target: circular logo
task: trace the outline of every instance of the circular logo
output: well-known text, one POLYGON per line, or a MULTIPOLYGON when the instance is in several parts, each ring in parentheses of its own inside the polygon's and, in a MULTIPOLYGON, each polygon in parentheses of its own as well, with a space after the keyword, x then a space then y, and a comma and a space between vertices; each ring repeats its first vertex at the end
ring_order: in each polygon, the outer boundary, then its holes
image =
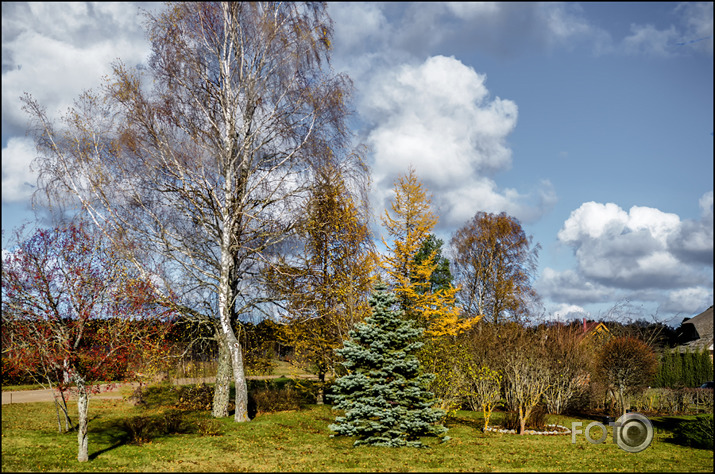
POLYGON ((627 413, 619 418, 614 427, 615 432, 614 437, 618 446, 627 452, 636 453, 643 451, 651 444, 653 437, 653 428, 651 422, 643 415, 636 413, 627 413))

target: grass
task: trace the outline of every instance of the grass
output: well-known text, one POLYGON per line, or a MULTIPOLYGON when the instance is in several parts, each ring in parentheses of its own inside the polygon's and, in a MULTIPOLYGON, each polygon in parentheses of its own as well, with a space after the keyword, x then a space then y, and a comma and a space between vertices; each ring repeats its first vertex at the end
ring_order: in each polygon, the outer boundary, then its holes
POLYGON ((23 385, 2 385, 2 392, 15 391, 22 391, 37 390, 46 389, 47 387, 40 384, 27 384, 23 385))
MULTIPOLYGON (((654 442, 642 453, 630 454, 618 448, 611 436, 601 445, 590 444, 581 435, 573 445, 570 436, 529 436, 485 434, 478 430, 482 415, 462 410, 448 422, 450 442, 435 445, 436 440, 426 440, 432 447, 428 449, 353 447, 351 438, 331 438, 328 426, 336 416, 329 406, 310 405, 301 410, 264 414, 247 423, 235 424, 232 418, 212 419, 209 412, 192 412, 185 415, 182 427, 176 434, 154 433, 141 444, 133 443, 126 422, 138 416, 159 420, 166 410, 159 398, 144 408, 132 407, 122 400, 90 400, 90 463, 76 462, 77 444, 75 433, 58 434, 53 403, 41 403, 6 405, 2 411, 2 471, 284 471, 469 471, 473 472, 518 471, 570 472, 675 471, 711 472, 714 451, 683 447, 672 442, 670 428, 678 421, 670 418, 657 420, 654 442)), ((592 420, 553 416, 550 420, 569 426, 572 421, 582 421, 584 427, 592 420)), ((501 414, 496 412, 494 423, 499 423, 501 414)))
POLYGON ((312 374, 286 361, 274 360, 274 367, 273 371, 271 375, 278 376, 292 377, 293 376, 308 376, 312 374))

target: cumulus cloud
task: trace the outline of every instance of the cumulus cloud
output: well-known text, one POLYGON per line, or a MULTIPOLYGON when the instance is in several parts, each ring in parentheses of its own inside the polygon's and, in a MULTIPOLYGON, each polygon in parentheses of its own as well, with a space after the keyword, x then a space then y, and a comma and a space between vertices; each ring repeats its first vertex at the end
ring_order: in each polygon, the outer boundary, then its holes
POLYGON ((628 212, 613 203, 586 202, 571 213, 558 234, 559 242, 573 249, 577 264, 576 270, 557 271, 547 268, 537 283, 537 289, 545 296, 556 302, 578 304, 601 302, 627 296, 644 301, 653 301, 660 304, 662 310, 688 312, 712 304, 713 226, 713 192, 708 192, 700 198, 701 218, 696 220, 681 220, 678 215, 647 207, 633 206, 628 212))
POLYGON ((119 58, 131 66, 145 62, 149 52, 149 46, 141 30, 141 25, 137 7, 132 4, 108 2, 95 3, 7 2, 2 7, 2 109, 3 134, 23 134, 27 119, 21 108, 19 97, 25 92, 29 92, 45 106, 50 113, 63 112, 71 105, 71 100, 84 90, 100 85, 102 77, 110 72, 111 62, 119 58))
POLYGON ((661 288, 684 287, 696 284, 700 278, 699 273, 685 265, 669 250, 668 239, 680 231, 681 221, 677 215, 663 212, 653 208, 634 206, 627 212, 612 203, 602 204, 589 201, 573 212, 558 234, 559 240, 575 249, 579 270, 584 276, 607 286, 634 289, 650 287, 661 288))
POLYGON ((547 296, 553 301, 564 302, 563 304, 577 304, 581 305, 593 303, 599 303, 611 300, 614 294, 613 290, 597 282, 587 280, 584 276, 573 270, 567 270, 560 272, 556 270, 546 267, 543 271, 539 279, 536 281, 535 286, 539 294, 547 296))
POLYGON ((702 196, 699 202, 701 210, 701 219, 697 220, 687 220, 683 221, 678 231, 668 236, 668 246, 671 252, 682 261, 691 264, 700 264, 712 267, 714 254, 713 249, 713 192, 711 191, 702 196))
POLYGON ((33 141, 29 139, 13 137, 8 140, 7 146, 3 147, 2 152, 2 202, 26 202, 34 191, 37 177, 30 169, 30 164, 35 156, 35 147, 33 141))
POLYGON ((394 181, 411 166, 433 194, 444 226, 460 225, 478 210, 505 211, 523 220, 534 221, 556 200, 550 183, 544 181, 534 193, 525 195, 510 189, 499 191, 491 176, 511 166, 512 156, 506 139, 516 125, 519 107, 512 101, 490 96, 486 86, 486 77, 453 57, 435 56, 416 66, 405 64, 376 76, 366 89, 359 111, 370 127, 366 139, 374 154, 373 176, 377 189, 377 208, 382 209, 394 181))
POLYGON ((708 287, 697 287, 675 290, 668 293, 666 301, 662 304, 660 309, 666 311, 675 312, 687 315, 698 313, 713 304, 713 293, 712 286, 708 287))
POLYGON ((580 306, 571 304, 559 304, 550 311, 548 315, 548 319, 558 321, 566 321, 590 316, 590 313, 580 306))

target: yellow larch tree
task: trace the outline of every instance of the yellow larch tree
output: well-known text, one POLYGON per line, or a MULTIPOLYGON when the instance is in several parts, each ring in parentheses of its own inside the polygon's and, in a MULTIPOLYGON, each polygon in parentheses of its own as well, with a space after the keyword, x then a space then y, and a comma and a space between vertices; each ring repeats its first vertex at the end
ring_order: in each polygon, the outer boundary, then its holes
POLYGON ((327 166, 317 170, 314 187, 306 204, 303 221, 298 232, 298 250, 281 257, 281 262, 273 266, 267 274, 268 284, 278 298, 285 301, 284 319, 286 323, 284 328, 285 342, 293 347, 295 363, 316 373, 319 380, 318 403, 322 403, 322 394, 326 376, 335 372, 337 362, 334 349, 341 347, 354 325, 369 315, 368 299, 372 285, 375 255, 364 209, 359 205, 360 201, 349 189, 344 178, 339 170, 327 166))
POLYGON ((431 199, 424 186, 419 180, 414 169, 410 167, 407 174, 398 178, 394 187, 394 201, 382 217, 382 222, 392 242, 381 239, 388 251, 381 261, 381 266, 385 271, 407 317, 414 319, 425 329, 425 336, 432 338, 449 335, 454 336, 472 325, 475 321, 460 318, 460 309, 454 301, 458 289, 451 285, 437 289, 432 288, 431 277, 438 265, 436 249, 424 259, 416 259, 415 256, 431 233, 438 220, 432 209, 431 199))

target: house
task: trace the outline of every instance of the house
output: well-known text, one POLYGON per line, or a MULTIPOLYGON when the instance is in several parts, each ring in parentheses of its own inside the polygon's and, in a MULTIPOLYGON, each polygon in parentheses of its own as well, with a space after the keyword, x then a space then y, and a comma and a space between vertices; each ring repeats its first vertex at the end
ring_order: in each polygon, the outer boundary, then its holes
POLYGON ((585 317, 583 319, 583 331, 582 340, 593 340, 599 342, 599 343, 604 342, 612 335, 609 330, 603 322, 587 322, 585 317))
POLYGON ((677 332, 678 351, 683 352, 689 350, 695 352, 705 349, 709 351, 711 359, 713 359, 713 306, 711 305, 708 309, 690 319, 685 320, 681 325, 677 332))

